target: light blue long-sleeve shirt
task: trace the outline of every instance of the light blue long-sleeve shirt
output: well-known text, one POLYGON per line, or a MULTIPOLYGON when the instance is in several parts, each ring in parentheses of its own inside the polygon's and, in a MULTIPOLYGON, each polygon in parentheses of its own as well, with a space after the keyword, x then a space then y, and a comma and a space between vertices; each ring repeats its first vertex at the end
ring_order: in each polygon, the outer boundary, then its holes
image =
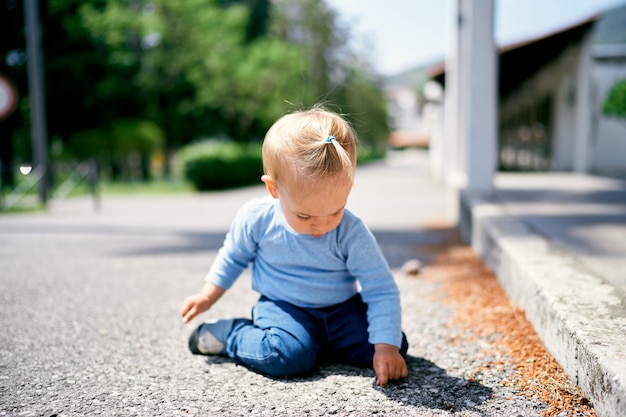
POLYGON ((367 304, 369 342, 373 344, 384 343, 401 347, 401 312, 399 290, 373 235, 360 218, 347 209, 338 227, 320 237, 300 234, 291 228, 284 217, 279 201, 269 198, 251 200, 239 210, 220 250, 206 277, 206 281, 226 289, 230 288, 243 271, 252 263, 252 288, 269 299, 285 301, 297 306, 307 308, 328 307, 348 300, 360 290, 363 301, 367 304))

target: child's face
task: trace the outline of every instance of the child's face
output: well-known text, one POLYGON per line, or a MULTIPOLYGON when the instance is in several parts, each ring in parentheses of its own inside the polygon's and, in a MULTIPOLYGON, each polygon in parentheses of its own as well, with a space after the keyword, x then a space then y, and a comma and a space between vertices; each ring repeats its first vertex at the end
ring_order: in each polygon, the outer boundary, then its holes
POLYGON ((306 193, 290 189, 289 185, 278 187, 274 192, 268 187, 272 195, 280 200, 281 207, 288 223, 297 233, 320 237, 336 228, 340 224, 352 185, 350 181, 339 181, 335 177, 321 180, 306 193))

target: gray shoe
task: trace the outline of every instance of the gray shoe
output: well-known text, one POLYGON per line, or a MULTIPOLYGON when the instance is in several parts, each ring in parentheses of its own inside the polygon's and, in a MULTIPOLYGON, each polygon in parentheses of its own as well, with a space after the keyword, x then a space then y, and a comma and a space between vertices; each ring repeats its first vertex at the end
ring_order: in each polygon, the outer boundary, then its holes
POLYGON ((226 342, 231 331, 234 325, 235 319, 213 319, 203 323, 190 334, 189 341, 189 349, 193 354, 212 355, 219 355, 225 353, 226 342))

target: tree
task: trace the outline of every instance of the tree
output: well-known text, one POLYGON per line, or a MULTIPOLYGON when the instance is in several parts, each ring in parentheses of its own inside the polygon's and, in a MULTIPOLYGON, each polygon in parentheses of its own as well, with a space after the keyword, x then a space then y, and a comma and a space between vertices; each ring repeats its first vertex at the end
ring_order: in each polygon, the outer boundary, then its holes
POLYGON ((336 23, 337 15, 323 0, 276 0, 274 16, 270 32, 292 44, 299 45, 303 51, 307 70, 305 79, 306 83, 303 87, 307 89, 315 100, 320 100, 327 96, 334 86, 332 80, 335 72, 340 69, 341 58, 346 46, 347 36, 345 31, 340 29, 336 23))
MULTIPOLYGON (((116 160, 121 161, 120 165, 128 167, 127 159, 131 158, 137 161, 136 165, 139 169, 141 179, 145 181, 151 179, 151 175, 150 164, 153 153, 162 147, 162 143, 164 138, 164 134, 160 127, 150 121, 137 119, 120 119, 113 123, 110 134, 113 139, 113 156, 116 160)), ((133 173, 129 173, 131 177, 133 173)))
MULTIPOLYGON (((322 0, 50 0, 41 3, 47 92, 48 130, 51 144, 62 142, 78 157, 90 153, 82 141, 100 146, 98 156, 105 164, 116 160, 105 156, 117 147, 112 134, 117 120, 141 120, 151 122, 163 131, 165 171, 169 172, 169 156, 182 145, 206 137, 227 137, 240 142, 258 141, 276 119, 287 111, 326 101, 354 116, 357 130, 363 127, 357 119, 368 121, 366 138, 384 134, 383 98, 375 78, 351 53, 347 45, 348 29, 339 25, 334 11, 322 0)), ((28 120, 19 118, 15 132, 27 130, 28 120)), ((0 48, 5 55, 12 51, 0 41, 0 48)), ((22 96, 22 108, 27 108, 28 96, 22 96)), ((9 22, 22 22, 21 16, 9 22)), ((27 142, 18 148, 27 150, 27 142)), ((14 30, 20 37, 20 28, 14 30)))
POLYGON ((626 120, 626 80, 622 80, 614 85, 607 95, 603 104, 603 110, 604 114, 626 120))
MULTIPOLYGON (((50 137, 67 143, 73 133, 97 128, 106 129, 119 117, 137 117, 141 114, 142 103, 133 83, 133 76, 138 67, 132 65, 120 66, 115 61, 119 56, 112 56, 105 43, 101 38, 94 37, 90 29, 85 23, 80 12, 86 2, 79 0, 49 0, 42 14, 46 84, 48 127, 50 137)), ((90 2, 95 6, 104 7, 104 1, 90 2)))
POLYGON ((383 156, 386 151, 389 136, 388 115, 386 101, 380 85, 376 83, 374 76, 369 73, 365 64, 354 61, 353 65, 345 67, 345 77, 333 94, 334 101, 341 104, 341 108, 354 128, 360 140, 361 145, 375 156, 383 156))
MULTIPOLYGON (((354 127, 362 143, 379 155, 384 154, 389 134, 386 100, 376 76, 363 58, 355 55, 348 46, 349 28, 338 23, 338 15, 322 0, 276 0, 275 4, 276 9, 272 32, 303 48, 308 81, 306 99, 330 103, 338 111, 345 114, 354 127)), ((305 106, 312 102, 302 101, 305 106)))
POLYGON ((288 97, 302 77, 302 61, 298 48, 284 41, 260 36, 258 28, 252 35, 249 29, 250 9, 235 1, 223 7, 216 0, 189 0, 184 2, 157 0, 141 7, 130 7, 123 0, 108 0, 105 7, 97 7, 87 4, 80 8, 80 15, 93 38, 102 41, 109 53, 109 63, 123 73, 135 71, 133 81, 135 89, 146 104, 145 112, 151 120, 162 126, 166 133, 166 146, 168 151, 197 138, 202 130, 205 135, 217 134, 221 131, 235 140, 246 141, 253 136, 260 136, 259 130, 268 127, 268 120, 279 117, 284 109, 282 97, 288 97))

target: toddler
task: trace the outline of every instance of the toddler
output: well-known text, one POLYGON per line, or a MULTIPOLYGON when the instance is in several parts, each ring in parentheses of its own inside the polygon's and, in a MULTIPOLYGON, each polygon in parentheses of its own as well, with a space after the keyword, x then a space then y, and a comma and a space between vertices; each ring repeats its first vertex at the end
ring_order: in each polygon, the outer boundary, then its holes
POLYGON ((264 181, 269 197, 250 201, 240 208, 208 274, 202 291, 185 299, 182 309, 183 322, 187 323, 199 314, 209 310, 247 267, 252 264, 252 288, 261 295, 252 312, 252 319, 226 319, 205 321, 189 337, 189 348, 194 354, 226 355, 248 368, 269 376, 281 378, 300 376, 311 372, 321 362, 331 362, 363 367, 374 367, 377 385, 384 386, 390 381, 407 377, 408 371, 404 358, 409 347, 401 328, 401 311, 398 288, 373 235, 359 217, 345 207, 352 187, 356 166, 356 136, 349 123, 339 115, 320 107, 284 115, 268 131, 263 144, 264 181))

